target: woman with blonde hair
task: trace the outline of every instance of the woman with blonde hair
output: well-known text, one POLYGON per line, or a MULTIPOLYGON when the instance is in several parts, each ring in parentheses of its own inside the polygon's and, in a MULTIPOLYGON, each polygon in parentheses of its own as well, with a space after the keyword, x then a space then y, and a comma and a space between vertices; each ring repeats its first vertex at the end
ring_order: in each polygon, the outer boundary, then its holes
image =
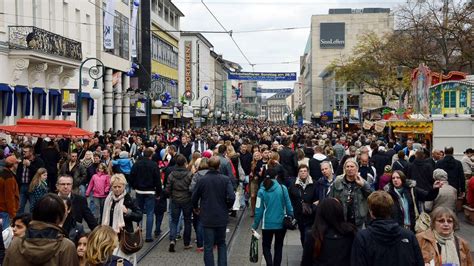
POLYGON ((468 242, 455 234, 454 231, 459 229, 458 220, 456 214, 450 209, 446 207, 438 207, 431 212, 431 228, 424 232, 417 234, 417 238, 425 264, 438 266, 447 265, 472 266, 473 264, 470 249, 468 242))
POLYGON ((195 151, 192 155, 192 158, 190 162, 187 167, 188 170, 191 171, 192 174, 196 173, 196 172, 198 168, 196 166, 195 168, 195 163, 198 159, 202 157, 200 152, 199 151, 195 151))
MULTIPOLYGON (((139 223, 142 219, 143 214, 130 194, 126 192, 125 188, 127 184, 126 177, 122 174, 114 174, 111 178, 110 183, 111 187, 111 191, 105 200, 102 218, 102 225, 108 225, 118 234, 121 230, 125 230, 130 233, 134 232, 133 222, 139 223)), ((133 265, 136 265, 136 253, 127 255, 125 254, 118 248, 114 253, 114 254, 128 259, 133 262, 133 265)))
POLYGON ((42 197, 48 193, 48 187, 47 180, 48 174, 46 169, 44 168, 39 168, 35 174, 29 186, 29 190, 30 212, 33 212, 33 210, 36 204, 42 197))
POLYGON ((120 263, 125 266, 131 266, 132 264, 127 260, 123 258, 113 255, 114 251, 119 245, 118 237, 115 231, 110 226, 104 225, 99 225, 90 233, 87 244, 86 255, 86 259, 88 264, 92 266, 98 266, 117 265, 120 263))
POLYGON ((258 162, 262 159, 262 155, 259 151, 255 151, 253 155, 253 159, 251 164, 250 183, 250 192, 251 212, 250 217, 254 217, 255 212, 256 200, 257 195, 259 188, 259 184, 257 170, 258 172, 257 166, 258 162))

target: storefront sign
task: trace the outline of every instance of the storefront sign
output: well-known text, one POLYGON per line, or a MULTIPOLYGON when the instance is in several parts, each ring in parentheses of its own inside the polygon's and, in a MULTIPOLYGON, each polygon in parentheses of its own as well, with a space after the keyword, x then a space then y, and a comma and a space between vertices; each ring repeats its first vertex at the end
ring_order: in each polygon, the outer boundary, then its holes
POLYGON ((229 72, 228 75, 228 79, 231 80, 244 80, 265 81, 296 81, 297 76, 296 72, 229 72))
POLYGON ((103 32, 104 40, 103 39, 105 49, 114 49, 114 31, 115 9, 115 2, 117 1, 111 0, 107 0, 106 9, 104 16, 103 32))
POLYGON ((76 112, 77 108, 76 95, 77 91, 75 90, 69 90, 63 89, 62 92, 62 112, 76 112))
POLYGON ((382 120, 378 121, 375 124, 375 131, 380 133, 381 131, 382 133, 386 125, 386 121, 382 120))
POLYGON ((363 129, 368 130, 370 130, 374 124, 373 122, 368 120, 364 120, 363 127, 363 129))
POLYGON ((320 49, 343 49, 345 46, 345 23, 320 23, 320 49))
POLYGON ((192 94, 192 46, 192 42, 190 41, 185 41, 185 92, 188 94, 192 94))

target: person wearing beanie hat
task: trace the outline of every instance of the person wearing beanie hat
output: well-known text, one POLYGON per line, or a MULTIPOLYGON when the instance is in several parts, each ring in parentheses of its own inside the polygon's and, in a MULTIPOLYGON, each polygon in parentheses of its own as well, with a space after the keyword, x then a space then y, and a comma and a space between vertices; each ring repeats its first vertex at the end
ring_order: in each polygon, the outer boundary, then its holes
POLYGON ((425 209, 428 211, 436 209, 438 207, 445 207, 450 209, 455 212, 457 195, 457 190, 448 183, 448 175, 446 171, 438 168, 434 170, 433 175, 433 179, 436 181, 441 181, 443 184, 439 191, 439 193, 435 200, 431 201, 425 202, 425 209))
POLYGON ((392 177, 392 168, 390 165, 386 165, 384 168, 384 172, 382 176, 380 176, 378 186, 378 190, 383 190, 384 187, 391 181, 392 177))
POLYGON ((5 166, 4 170, 0 174, 0 191, 3 191, 0 194, 0 217, 3 221, 2 225, 3 225, 2 231, 10 226, 10 220, 16 215, 19 208, 19 190, 18 185, 16 179, 16 172, 18 165, 18 159, 13 155, 5 158, 5 166))

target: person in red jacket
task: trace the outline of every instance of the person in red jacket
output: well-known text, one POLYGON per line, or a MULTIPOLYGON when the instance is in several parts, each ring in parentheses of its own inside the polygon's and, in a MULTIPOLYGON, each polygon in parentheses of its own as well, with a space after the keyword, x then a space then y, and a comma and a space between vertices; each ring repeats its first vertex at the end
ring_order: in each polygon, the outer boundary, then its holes
POLYGON ((19 191, 18 186, 16 180, 16 171, 18 164, 18 159, 14 156, 10 156, 5 159, 5 166, 4 170, 0 174, 0 219, 2 219, 2 224, 3 226, 2 231, 10 226, 10 221, 16 214, 19 208, 19 191))
POLYGON ((467 187, 467 202, 469 206, 469 207, 474 208, 474 176, 469 179, 467 187))

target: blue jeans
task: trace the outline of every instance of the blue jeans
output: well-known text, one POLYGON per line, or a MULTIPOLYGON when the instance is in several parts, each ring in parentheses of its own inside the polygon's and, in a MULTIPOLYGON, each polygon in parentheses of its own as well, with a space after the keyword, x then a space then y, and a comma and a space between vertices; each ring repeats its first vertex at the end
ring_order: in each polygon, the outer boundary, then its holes
POLYGON ((137 203, 138 204, 140 209, 146 214, 146 239, 153 239, 152 236, 153 228, 154 210, 155 200, 155 196, 151 194, 141 194, 137 193, 136 195, 137 203))
POLYGON ((217 245, 218 253, 218 266, 227 266, 227 259, 226 236, 226 226, 222 227, 204 227, 204 262, 206 266, 213 266, 215 265, 214 261, 213 250, 214 245, 217 245))
POLYGON ((0 219, 2 219, 2 231, 6 229, 10 226, 10 221, 9 214, 6 212, 0 212, 0 219))
MULTIPOLYGON (((183 217, 182 213, 181 213, 179 221, 177 225, 177 235, 181 235, 181 231, 183 230, 183 217)), ((169 207, 168 209, 169 213, 168 215, 169 219, 169 223, 170 231, 171 233, 172 217, 172 213, 171 211, 173 207, 173 204, 171 200, 169 202, 169 207)), ((172 240, 171 238, 171 234, 170 236, 170 240, 172 240)))
POLYGON ((203 233, 204 235, 203 228, 202 223, 201 223, 199 215, 196 215, 194 212, 193 214, 193 225, 195 230, 197 246, 199 248, 203 247, 203 233))
POLYGON ((79 194, 84 197, 85 197, 86 187, 85 185, 79 185, 79 194))
POLYGON ((26 204, 29 199, 28 184, 21 184, 20 187, 20 207, 18 211, 18 214, 20 214, 24 213, 26 204))
POLYGON ((182 211, 184 219, 184 233, 183 237, 184 241, 184 245, 186 246, 190 245, 191 237, 191 224, 192 206, 192 202, 185 203, 181 203, 173 202, 173 207, 170 211, 172 219, 172 222, 170 228, 170 241, 174 241, 176 238, 178 230, 178 225, 182 211))

